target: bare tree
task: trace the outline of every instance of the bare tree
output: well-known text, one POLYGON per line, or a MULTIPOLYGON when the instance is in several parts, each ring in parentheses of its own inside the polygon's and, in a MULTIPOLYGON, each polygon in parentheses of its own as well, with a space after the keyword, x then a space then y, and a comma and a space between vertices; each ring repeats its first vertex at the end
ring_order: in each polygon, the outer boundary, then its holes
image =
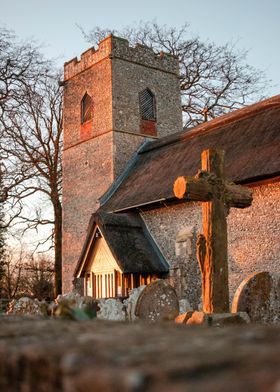
POLYGON ((23 94, 22 87, 29 85, 33 85, 41 75, 45 73, 48 68, 48 61, 44 60, 35 44, 32 42, 19 42, 17 38, 13 32, 4 28, 0 28, 0 120, 2 122, 4 114, 7 114, 11 110, 20 107, 23 94))
POLYGON ((180 65, 180 77, 182 100, 182 109, 186 127, 191 127, 220 115, 261 99, 267 87, 268 83, 263 72, 254 68, 246 63, 247 50, 237 50, 234 44, 228 43, 220 46, 210 42, 204 42, 197 36, 191 38, 188 23, 179 28, 162 26, 154 22, 147 22, 132 27, 128 26, 120 31, 97 27, 86 33, 81 29, 86 40, 96 46, 100 40, 104 38, 110 33, 121 36, 129 40, 132 45, 139 43, 152 48, 157 53, 163 51, 178 57, 180 65))
POLYGON ((3 187, 4 189, 3 183, 2 166, 0 161, 0 296, 1 298, 2 287, 2 283, 4 276, 5 271, 6 255, 6 226, 4 220, 4 204, 3 187))
POLYGON ((37 299, 42 300, 48 300, 53 299, 53 284, 54 270, 52 261, 45 257, 41 257, 36 261, 32 255, 30 255, 29 260, 25 266, 25 289, 28 294, 37 299))
POLYGON ((6 226, 23 223, 25 231, 32 229, 37 231, 41 226, 53 227, 51 236, 36 244, 38 249, 43 243, 49 243, 50 237, 53 241, 55 257, 55 293, 60 294, 61 288, 61 181, 62 109, 62 97, 58 83, 59 76, 54 70, 50 62, 46 61, 34 43, 19 42, 16 36, 10 30, 0 29, 0 144, 3 185, 0 199, 6 203, 6 226), (39 195, 40 202, 36 203, 39 195))
POLYGON ((45 256, 39 255, 34 256, 31 252, 27 250, 25 246, 22 243, 19 248, 8 248, 6 252, 5 263, 3 272, 3 278, 1 282, 1 294, 0 298, 12 299, 24 296, 30 296, 40 300, 45 299, 52 299, 54 295, 54 268, 53 261, 49 258, 45 256))
POLYGON ((10 248, 6 253, 5 262, 2 281, 1 282, 1 296, 8 299, 13 299, 19 295, 21 295, 23 291, 23 268, 25 253, 22 248, 16 256, 10 248))
MULTIPOLYGON (((31 229, 38 230, 38 226, 52 226, 53 230, 49 238, 44 238, 43 244, 53 238, 55 254, 55 295, 59 294, 61 290, 61 219, 61 187, 62 183, 61 160, 62 138, 62 103, 61 92, 57 82, 59 78, 49 73, 39 78, 33 86, 23 86, 24 96, 21 100, 21 105, 14 110, 10 110, 5 119, 5 126, 1 143, 1 150, 4 155, 5 169, 5 191, 7 195, 7 212, 8 224, 15 223, 24 223, 25 231, 31 229), (40 204, 31 212, 26 207, 26 203, 35 195, 41 195, 40 204)), ((37 248, 43 243, 39 241, 37 248)))

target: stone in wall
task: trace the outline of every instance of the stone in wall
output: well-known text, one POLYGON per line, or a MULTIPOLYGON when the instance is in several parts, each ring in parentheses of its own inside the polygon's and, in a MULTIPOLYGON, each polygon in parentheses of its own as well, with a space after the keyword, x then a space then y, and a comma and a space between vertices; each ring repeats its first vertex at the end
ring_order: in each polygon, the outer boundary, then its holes
POLYGON ((51 316, 79 321, 86 320, 96 317, 103 320, 120 321, 133 321, 137 320, 135 313, 135 308, 139 295, 146 286, 141 286, 132 290, 128 298, 123 301, 114 298, 94 300, 94 298, 87 296, 83 296, 76 292, 69 293, 64 295, 59 295, 54 302, 48 303, 27 297, 23 297, 18 300, 12 300, 9 304, 7 314, 11 315, 34 316, 51 316))
POLYGON ((40 316, 46 316, 48 313, 48 309, 49 305, 47 302, 43 301, 39 301, 38 299, 34 299, 27 297, 23 297, 21 298, 12 300, 8 305, 7 314, 12 315, 19 315, 40 316))
POLYGON ((191 255, 192 251, 192 240, 194 233, 194 227, 192 226, 188 226, 179 231, 176 237, 175 252, 176 256, 187 256, 191 255))
POLYGON ((126 321, 126 312, 124 304, 118 299, 110 298, 112 299, 102 299, 98 300, 98 305, 100 310, 97 313, 97 318, 99 318, 103 320, 120 321, 126 321))

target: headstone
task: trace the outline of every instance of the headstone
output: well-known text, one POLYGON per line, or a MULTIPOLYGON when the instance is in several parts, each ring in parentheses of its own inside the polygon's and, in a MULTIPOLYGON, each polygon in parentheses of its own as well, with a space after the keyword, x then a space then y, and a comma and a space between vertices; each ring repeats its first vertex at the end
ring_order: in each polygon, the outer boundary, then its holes
POLYGON ((135 314, 141 319, 149 322, 153 322, 167 320, 174 320, 178 316, 179 312, 179 302, 176 293, 175 289, 171 286, 164 280, 157 280, 146 287, 141 293, 139 297, 136 305, 135 314))
POLYGON ((232 305, 232 312, 247 312, 252 322, 269 324, 274 323, 280 323, 280 275, 267 272, 260 272, 252 275, 245 279, 238 288, 235 294, 232 305))
POLYGON ((123 303, 126 309, 127 316, 127 320, 130 321, 135 321, 137 318, 135 314, 135 310, 138 299, 141 293, 146 286, 144 285, 143 285, 136 288, 132 289, 130 293, 128 298, 123 301, 123 303))

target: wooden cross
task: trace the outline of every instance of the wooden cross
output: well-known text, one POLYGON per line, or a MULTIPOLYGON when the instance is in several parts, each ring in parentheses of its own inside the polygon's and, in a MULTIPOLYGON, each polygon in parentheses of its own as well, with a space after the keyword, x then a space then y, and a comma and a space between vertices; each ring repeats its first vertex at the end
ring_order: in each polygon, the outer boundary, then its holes
POLYGON ((202 168, 195 177, 178 177, 174 184, 174 193, 177 198, 203 202, 202 207, 202 220, 203 234, 198 234, 197 247, 197 256, 202 276, 203 311, 207 313, 223 313, 229 312, 228 264, 227 257, 227 225, 226 218, 229 212, 230 207, 245 208, 251 205, 252 201, 252 193, 249 189, 225 180, 224 175, 224 151, 218 150, 204 150, 201 155, 202 168))

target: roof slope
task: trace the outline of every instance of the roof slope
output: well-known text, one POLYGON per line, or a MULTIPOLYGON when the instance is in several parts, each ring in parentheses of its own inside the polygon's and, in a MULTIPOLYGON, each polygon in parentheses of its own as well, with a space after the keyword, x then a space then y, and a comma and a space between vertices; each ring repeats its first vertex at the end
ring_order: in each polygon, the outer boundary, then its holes
POLYGON ((87 263, 87 258, 91 253, 90 249, 93 251, 95 227, 98 226, 116 261, 124 273, 167 273, 170 267, 154 241, 141 218, 137 213, 132 213, 112 214, 99 211, 93 215, 90 224, 87 237, 78 263, 74 275, 77 276, 83 264, 87 263))
POLYGON ((229 180, 241 183, 247 183, 262 179, 280 175, 280 95, 236 111, 193 128, 146 144, 137 154, 137 158, 124 177, 121 183, 114 192, 110 194, 110 197, 101 199, 102 209, 108 211, 118 211, 163 200, 173 200, 173 184, 178 176, 195 175, 200 167, 200 155, 203 150, 211 148, 225 149, 225 157, 226 175, 229 180))

